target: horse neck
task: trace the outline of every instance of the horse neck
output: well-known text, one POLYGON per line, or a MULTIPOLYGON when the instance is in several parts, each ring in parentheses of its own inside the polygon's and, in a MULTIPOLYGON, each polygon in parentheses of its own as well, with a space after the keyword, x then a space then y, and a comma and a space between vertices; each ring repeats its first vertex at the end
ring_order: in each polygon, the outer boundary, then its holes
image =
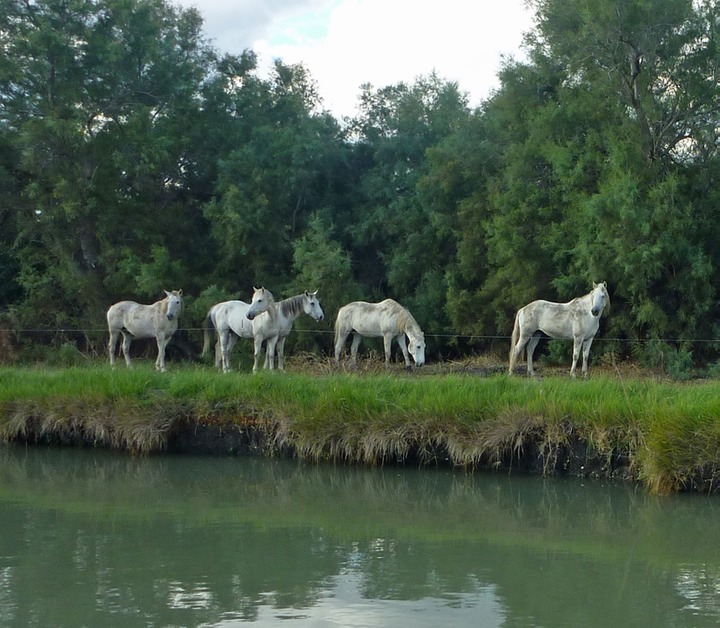
POLYGON ((171 322, 166 317, 170 302, 170 297, 166 297, 152 305, 153 311, 153 324, 156 328, 156 330, 163 329, 177 325, 177 316, 171 322))
POLYGON ((419 325, 409 311, 403 309, 399 314, 397 319, 399 331, 403 332, 409 335, 418 336, 421 331, 419 325))
POLYGON ((267 310, 265 311, 270 319, 270 320, 275 321, 277 318, 279 308, 279 304, 278 304, 273 300, 269 300, 267 310))
POLYGON ((305 299, 304 295, 295 295, 297 296, 290 297, 281 301, 278 308, 282 316, 287 319, 293 321, 299 317, 303 313, 304 309, 303 305, 305 299))
POLYGON ((165 298, 153 304, 153 306, 160 316, 163 317, 167 314, 167 312, 169 305, 169 297, 165 297, 165 298))
MULTIPOLYGON (((574 303, 584 312, 591 312, 594 302, 593 293, 594 295, 594 290, 581 297, 577 297, 570 302, 571 304, 574 303)), ((607 304, 603 305, 603 311, 605 306, 607 304)))

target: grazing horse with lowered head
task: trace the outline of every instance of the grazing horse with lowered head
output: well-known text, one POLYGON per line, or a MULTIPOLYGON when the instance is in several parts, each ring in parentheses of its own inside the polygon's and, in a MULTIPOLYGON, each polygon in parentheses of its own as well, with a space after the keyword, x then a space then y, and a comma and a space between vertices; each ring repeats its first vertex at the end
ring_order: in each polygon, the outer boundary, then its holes
POLYGON ((132 366, 129 352, 131 343, 134 338, 156 338, 158 353, 155 366, 158 371, 165 372, 165 351, 167 345, 178 326, 178 320, 182 307, 182 289, 170 292, 165 291, 165 298, 150 305, 146 305, 127 300, 116 303, 108 309, 107 318, 110 336, 109 345, 109 354, 111 367, 115 365, 115 352, 119 334, 123 336, 122 350, 127 366, 132 366))
POLYGON ((513 373, 514 366, 527 343, 527 370, 529 375, 534 375, 533 362, 533 353, 541 337, 540 331, 553 339, 573 339, 573 355, 570 375, 575 378, 577 362, 581 351, 583 356, 582 371, 583 377, 587 377, 588 361, 591 344, 599 328, 600 318, 604 311, 609 311, 610 300, 606 282, 597 284, 593 283, 593 289, 587 294, 565 303, 558 303, 541 300, 534 301, 520 309, 516 314, 512 337, 509 359, 509 374, 513 373))
MULTIPOLYGON (((291 330, 295 320, 304 313, 319 322, 325 317, 316 292, 305 292, 283 300, 276 303, 270 292, 266 291, 270 298, 266 299, 262 308, 249 308, 243 318, 241 314, 242 308, 236 304, 243 302, 226 302, 214 306, 208 314, 209 321, 217 330, 219 341, 216 347, 216 365, 220 364, 226 373, 230 368, 230 355, 238 338, 254 338, 254 358, 253 373, 259 370, 263 341, 266 345, 264 368, 273 370, 275 366, 275 354, 277 350, 277 364, 279 370, 284 370, 284 349, 285 341, 291 330)), ((206 335, 205 345, 209 349, 209 335, 206 335)), ((210 334, 207 325, 205 334, 210 334)))
POLYGON ((370 303, 362 301, 350 302, 339 309, 335 325, 335 362, 339 365, 341 353, 349 334, 353 333, 351 348, 351 363, 355 365, 362 336, 369 337, 382 337, 384 342, 385 366, 390 366, 392 339, 396 340, 402 351, 406 367, 411 368, 410 354, 418 367, 425 363, 425 345, 424 334, 416 321, 408 310, 392 299, 386 299, 379 303, 370 303), (409 346, 406 342, 406 336, 409 341, 409 346))

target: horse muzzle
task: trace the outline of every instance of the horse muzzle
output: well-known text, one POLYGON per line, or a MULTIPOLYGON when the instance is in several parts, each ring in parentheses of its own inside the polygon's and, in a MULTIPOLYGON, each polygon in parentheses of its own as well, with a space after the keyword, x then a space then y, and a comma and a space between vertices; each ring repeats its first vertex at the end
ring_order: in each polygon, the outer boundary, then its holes
POLYGON ((174 318, 174 314, 168 313, 166 316, 168 320, 172 321, 174 318))
POLYGON ((594 308, 592 309, 591 310, 591 314, 596 317, 599 315, 600 311, 598 308, 594 308))
POLYGON ((248 312, 246 315, 247 318, 252 321, 253 319, 254 321, 255 315, 252 313, 248 312))

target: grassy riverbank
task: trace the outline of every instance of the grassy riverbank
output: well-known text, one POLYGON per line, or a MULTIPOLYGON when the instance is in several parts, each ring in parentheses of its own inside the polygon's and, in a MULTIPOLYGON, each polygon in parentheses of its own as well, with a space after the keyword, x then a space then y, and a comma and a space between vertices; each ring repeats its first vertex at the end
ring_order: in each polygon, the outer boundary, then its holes
POLYGON ((103 366, 70 369, 0 368, 0 440, 80 443, 147 453, 166 449, 173 433, 182 428, 234 429, 261 436, 265 454, 287 451, 307 460, 325 459, 371 464, 400 460, 452 464, 469 468, 517 468, 549 474, 561 473, 640 480, 652 492, 687 490, 717 492, 720 469, 720 382, 677 383, 599 373, 587 381, 569 379, 566 375, 536 379, 501 375, 431 374, 393 370, 388 373, 235 373, 224 376, 207 367, 180 367, 159 375, 146 366, 113 370, 103 366))

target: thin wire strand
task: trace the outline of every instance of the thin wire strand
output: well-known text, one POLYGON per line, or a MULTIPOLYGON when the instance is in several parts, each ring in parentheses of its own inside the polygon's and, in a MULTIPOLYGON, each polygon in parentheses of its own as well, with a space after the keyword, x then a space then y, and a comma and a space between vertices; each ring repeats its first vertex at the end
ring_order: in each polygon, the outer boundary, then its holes
MULTIPOLYGON (((720 342, 720 339, 700 338, 693 339, 685 338, 661 338, 657 339, 627 338, 595 336, 594 342, 602 341, 607 342, 634 343, 664 342, 681 343, 713 343, 720 342)), ((105 334, 109 331, 105 328, 80 329, 74 328, 62 328, 46 329, 34 328, 20 329, 2 328, 1 330, 16 334, 105 334)), ((511 335, 489 335, 452 333, 448 334, 432 334, 426 333, 424 337, 429 338, 484 340, 511 340, 511 335)), ((307 334, 334 334, 333 330, 294 329, 294 333, 307 334)), ((205 328, 189 327, 178 328, 177 332, 203 332, 205 328)), ((541 340, 552 340, 552 338, 542 336, 541 340)))

